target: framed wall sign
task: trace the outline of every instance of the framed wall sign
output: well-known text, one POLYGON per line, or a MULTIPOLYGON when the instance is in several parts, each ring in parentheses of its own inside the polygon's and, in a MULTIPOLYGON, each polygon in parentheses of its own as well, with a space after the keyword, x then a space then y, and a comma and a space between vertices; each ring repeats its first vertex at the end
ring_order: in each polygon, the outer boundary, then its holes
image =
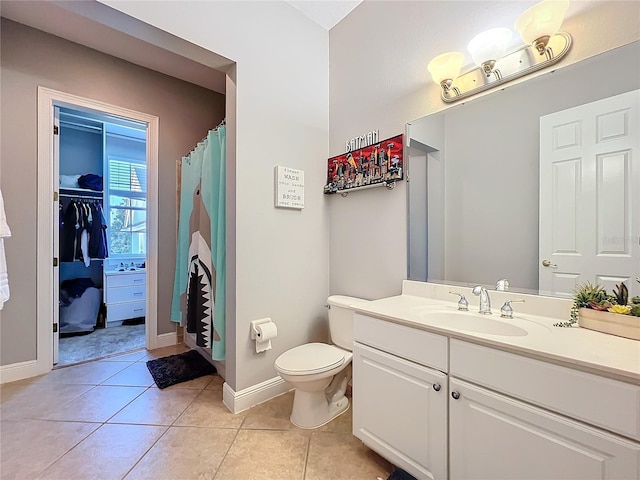
POLYGON ((387 183, 403 179, 403 135, 401 134, 362 148, 337 156, 328 159, 327 172, 327 181, 323 191, 326 195, 370 186, 382 183, 387 183))
POLYGON ((304 171, 281 166, 275 166, 275 206, 282 208, 304 209, 304 171))

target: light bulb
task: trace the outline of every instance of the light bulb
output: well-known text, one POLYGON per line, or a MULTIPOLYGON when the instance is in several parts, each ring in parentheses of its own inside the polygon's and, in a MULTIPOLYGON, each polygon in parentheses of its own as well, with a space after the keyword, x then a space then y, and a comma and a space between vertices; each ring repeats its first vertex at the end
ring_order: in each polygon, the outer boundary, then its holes
POLYGON ((467 48, 471 55, 475 64, 482 68, 487 76, 491 73, 495 64, 505 53, 512 35, 511 30, 504 28, 495 28, 481 33, 475 36, 469 43, 467 48))
POLYGON ((525 44, 534 45, 538 50, 540 54, 544 53, 549 38, 557 33, 561 25, 569 4, 569 0, 544 0, 525 11, 516 21, 515 27, 525 44))
POLYGON ((442 86, 447 91, 455 78, 459 75, 464 59, 464 54, 457 52, 447 52, 436 57, 431 60, 427 67, 432 76, 434 82, 442 86))

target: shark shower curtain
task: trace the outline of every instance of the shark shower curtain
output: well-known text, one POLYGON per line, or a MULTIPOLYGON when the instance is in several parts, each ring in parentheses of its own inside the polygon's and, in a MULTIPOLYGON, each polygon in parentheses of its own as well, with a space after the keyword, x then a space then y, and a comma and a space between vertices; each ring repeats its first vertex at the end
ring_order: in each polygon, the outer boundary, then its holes
POLYGON ((207 136, 188 156, 182 158, 176 265, 171 313, 171 320, 179 323, 186 328, 187 333, 196 335, 196 345, 210 349, 214 360, 225 360, 225 290, 226 268, 225 262, 226 206, 226 126, 221 126, 209 132, 207 136))

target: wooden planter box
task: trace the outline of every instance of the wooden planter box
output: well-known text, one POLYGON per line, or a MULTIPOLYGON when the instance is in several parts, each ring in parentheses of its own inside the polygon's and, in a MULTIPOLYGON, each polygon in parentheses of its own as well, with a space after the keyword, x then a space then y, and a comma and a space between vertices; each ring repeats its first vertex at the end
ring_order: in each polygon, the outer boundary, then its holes
POLYGON ((640 340, 640 317, 618 314, 605 311, 601 311, 585 308, 579 308, 578 323, 580 327, 636 340, 640 340))

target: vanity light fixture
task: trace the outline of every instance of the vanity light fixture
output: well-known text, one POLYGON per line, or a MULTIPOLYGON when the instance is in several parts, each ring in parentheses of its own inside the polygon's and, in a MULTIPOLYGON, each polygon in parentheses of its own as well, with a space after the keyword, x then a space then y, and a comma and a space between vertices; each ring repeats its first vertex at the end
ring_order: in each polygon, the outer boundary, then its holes
POLYGON ((486 31, 476 36, 469 42, 468 49, 474 62, 479 67, 459 75, 465 56, 459 52, 449 52, 435 57, 427 67, 434 81, 441 86, 441 97, 444 102, 449 103, 460 100, 544 68, 557 62, 567 54, 573 40, 568 33, 558 32, 569 4, 569 0, 544 0, 527 10, 517 19, 515 27, 525 45, 514 51, 505 55, 512 33, 508 28, 497 28, 486 31))

